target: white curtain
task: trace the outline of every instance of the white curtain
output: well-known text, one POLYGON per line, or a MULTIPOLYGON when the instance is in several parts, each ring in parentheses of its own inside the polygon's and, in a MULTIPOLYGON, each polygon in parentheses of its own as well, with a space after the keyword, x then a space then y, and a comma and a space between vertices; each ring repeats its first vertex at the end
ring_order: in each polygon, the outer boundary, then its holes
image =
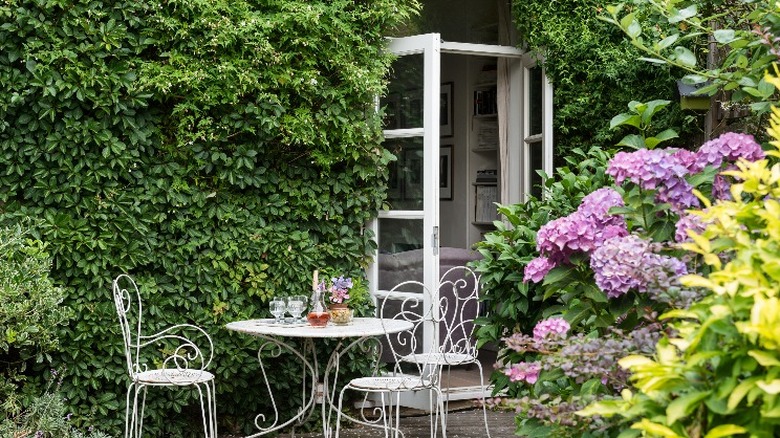
MULTIPOLYGON (((499 58, 497 64, 497 96, 498 126, 499 168, 500 204, 509 204, 509 181, 508 116, 510 91, 511 85, 509 79, 509 65, 506 58, 499 58)), ((512 24, 511 5, 507 0, 497 0, 498 5, 499 25, 499 45, 513 45, 511 28, 512 24)))

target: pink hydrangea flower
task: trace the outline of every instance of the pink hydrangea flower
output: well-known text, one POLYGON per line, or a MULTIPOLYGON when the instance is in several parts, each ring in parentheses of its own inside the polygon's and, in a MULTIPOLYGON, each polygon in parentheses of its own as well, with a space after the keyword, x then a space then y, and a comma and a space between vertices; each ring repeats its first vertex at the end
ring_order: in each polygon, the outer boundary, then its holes
POLYGON ((555 264, 545 257, 537 257, 527 264, 524 270, 524 275, 523 282, 527 282, 530 280, 535 283, 540 283, 550 270, 555 267, 555 264))
POLYGON ((613 157, 608 166, 607 173, 615 178, 615 182, 619 185, 628 180, 645 190, 656 190, 656 199, 660 202, 669 203, 675 212, 681 212, 687 208, 699 206, 699 200, 693 195, 691 185, 684 179, 691 169, 698 169, 697 165, 691 162, 691 156, 677 149, 641 149, 633 152, 620 152, 613 157))
POLYGON ((536 324, 533 330, 534 339, 539 341, 544 339, 549 336, 557 338, 565 338, 570 326, 568 322, 562 318, 558 317, 554 317, 543 320, 536 324))
POLYGON ((540 363, 536 362, 522 362, 513 364, 504 370, 504 374, 508 376, 511 382, 515 382, 524 381, 530 384, 534 384, 538 379, 541 369, 540 363))
POLYGON ((756 161, 765 158, 765 154, 761 146, 757 143, 752 135, 731 132, 727 132, 718 137, 703 144, 697 152, 697 162, 702 168, 708 165, 720 167, 724 160, 734 162, 741 158, 751 161, 756 161))

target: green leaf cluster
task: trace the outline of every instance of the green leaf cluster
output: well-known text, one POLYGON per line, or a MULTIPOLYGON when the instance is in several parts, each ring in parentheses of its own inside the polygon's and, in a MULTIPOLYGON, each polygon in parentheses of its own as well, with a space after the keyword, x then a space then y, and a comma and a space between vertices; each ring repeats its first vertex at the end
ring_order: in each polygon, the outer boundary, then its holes
MULTIPOLYGON (((70 370, 61 388, 78 422, 92 421, 104 430, 121 430, 126 383, 118 324, 110 296, 111 279, 126 271, 138 280, 145 306, 144 322, 149 331, 180 322, 192 322, 211 332, 217 347, 215 366, 220 413, 226 424, 252 425, 250 414, 269 410, 269 400, 256 383, 259 371, 253 339, 229 333, 222 327, 231 320, 268 316, 266 301, 273 296, 306 293, 312 269, 328 266, 353 277, 361 272, 375 246, 372 233, 363 227, 382 206, 390 154, 381 147, 381 122, 374 108, 374 97, 383 93, 390 57, 384 49, 384 32, 417 11, 415 0, 116 1, 9 0, 0 5, 0 216, 12 218, 30 216, 42 219, 35 231, 53 258, 51 278, 68 292, 61 306, 77 312, 70 326, 59 331, 62 353, 53 356, 54 364, 70 370)), ((144 425, 151 436, 179 436, 191 427, 189 415, 197 411, 194 397, 159 391, 149 395, 144 425)), ((285 356, 271 375, 276 390, 298 379, 297 362, 285 356)), ((293 411, 302 401, 294 396, 279 400, 281 411, 293 411)))
POLYGON ((737 2, 719 1, 660 2, 653 0, 643 0, 628 4, 622 3, 606 7, 606 14, 601 17, 623 31, 629 37, 630 43, 644 54, 641 59, 660 66, 671 66, 685 72, 684 82, 701 86, 696 93, 702 95, 713 95, 720 91, 729 93, 719 98, 742 104, 750 104, 755 111, 761 113, 769 111, 770 100, 774 100, 775 90, 764 78, 764 73, 777 59, 773 46, 772 36, 780 29, 778 19, 778 6, 772 2, 758 1, 737 2))
MULTIPOLYGON (((628 356, 620 361, 620 365, 631 372, 635 392, 627 391, 622 399, 597 403, 582 411, 582 415, 617 416, 631 426, 619 436, 708 437, 740 436, 774 437, 780 429, 780 358, 777 351, 780 344, 779 322, 780 302, 777 285, 780 273, 780 164, 772 165, 768 159, 755 162, 739 161, 736 170, 724 172, 738 181, 731 188, 731 200, 719 201, 696 213, 709 225, 701 235, 690 233, 693 241, 682 246, 687 250, 700 255, 710 269, 709 275, 687 275, 680 280, 685 286, 705 288, 710 293, 687 309, 673 309, 661 317, 669 321, 670 332, 659 342, 654 357, 628 356)), ((773 108, 771 133, 775 148, 769 155, 780 159, 780 110, 773 108)))
POLYGON ((536 256, 536 232, 545 223, 574 211, 584 196, 609 183, 609 177, 604 174, 609 155, 597 146, 587 151, 576 149, 566 159, 568 166, 557 168, 554 177, 544 176, 543 199, 531 197, 526 203, 499 206, 499 212, 506 221, 495 222, 496 230, 486 234, 484 239, 475 246, 484 258, 473 264, 481 276, 482 289, 486 292, 482 299, 491 312, 478 320, 480 326, 476 332, 480 343, 496 342, 516 331, 529 333, 540 319, 560 309, 556 306, 558 294, 550 294, 550 287, 522 281, 525 265, 536 256))
MULTIPOLYGON (((532 51, 537 53, 554 88, 553 103, 555 110, 553 116, 556 157, 562 157, 575 148, 585 149, 591 145, 610 147, 620 141, 622 134, 610 128, 603 118, 592 116, 596 114, 617 114, 625 111, 625 103, 632 101, 646 102, 655 99, 676 100, 676 81, 684 74, 668 66, 657 67, 637 60, 643 54, 630 43, 618 29, 597 18, 603 10, 603 2, 593 0, 531 1, 513 1, 519 39, 532 51)), ((659 125, 675 127, 684 139, 696 133, 697 116, 682 111, 678 105, 673 105, 657 121, 659 125)))
POLYGON ((31 237, 29 230, 30 221, 24 223, 6 224, 0 227, 0 309, 0 401, 0 418, 20 412, 25 383, 33 372, 33 365, 52 359, 50 355, 59 348, 58 326, 66 325, 73 312, 61 305, 66 295, 62 288, 56 286, 49 274, 52 259, 47 251, 47 244, 31 237))

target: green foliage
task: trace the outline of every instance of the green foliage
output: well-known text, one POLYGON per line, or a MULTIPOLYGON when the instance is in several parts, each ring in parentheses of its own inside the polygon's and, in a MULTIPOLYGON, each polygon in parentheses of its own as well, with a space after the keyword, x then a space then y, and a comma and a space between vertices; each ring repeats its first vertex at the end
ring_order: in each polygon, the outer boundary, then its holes
MULTIPOLYGON (((684 437, 709 437, 732 436, 774 437, 780 429, 778 394, 780 390, 780 366, 778 324, 780 305, 777 294, 777 282, 780 278, 780 164, 770 165, 768 159, 752 163, 738 162, 739 169, 727 173, 739 182, 731 187, 733 200, 720 201, 698 213, 709 225, 703 234, 693 236, 693 242, 684 245, 686 249, 701 255, 712 269, 708 276, 690 275, 682 279, 683 285, 708 289, 710 293, 686 310, 672 310, 662 317, 669 320, 670 331, 658 344, 654 357, 628 356, 620 361, 621 366, 631 371, 635 392, 625 391, 623 398, 594 404, 582 411, 581 415, 618 416, 634 431, 640 431, 647 436, 684 437)), ((774 109, 772 135, 780 140, 780 111, 774 109)), ((780 159, 780 144, 776 140, 774 156, 780 159)))
POLYGON ((667 100, 655 100, 644 103, 632 101, 628 104, 629 112, 620 114, 612 118, 610 122, 610 130, 625 125, 632 126, 639 130, 641 134, 628 134, 616 145, 637 149, 645 148, 652 149, 662 142, 670 140, 678 137, 677 133, 672 129, 667 129, 657 134, 649 136, 651 133, 653 116, 661 110, 668 106, 671 102, 667 100))
POLYGON ((777 58, 772 37, 780 28, 777 18, 778 6, 771 2, 756 1, 742 2, 728 2, 696 1, 683 3, 642 0, 629 5, 619 4, 606 7, 607 15, 602 18, 620 29, 628 36, 631 43, 645 55, 642 59, 657 65, 672 66, 688 73, 683 79, 686 83, 703 85, 696 93, 704 95, 712 95, 719 91, 732 92, 726 98, 738 103, 752 103, 753 109, 762 112, 767 111, 775 90, 764 78, 765 71, 777 58), (707 55, 713 55, 714 65, 707 65, 707 55))
POLYGON ((576 148, 566 159, 568 166, 557 168, 555 178, 544 178, 544 199, 530 198, 526 203, 499 206, 499 212, 507 222, 495 222, 496 230, 486 234, 485 239, 475 246, 484 258, 474 264, 480 274, 484 295, 483 300, 491 311, 489 315, 478 320, 480 326, 476 333, 480 343, 496 342, 515 331, 529 332, 542 317, 557 309, 545 295, 545 289, 539 285, 523 282, 523 271, 526 264, 536 256, 536 231, 545 223, 574 211, 584 196, 608 183, 608 177, 604 173, 608 159, 608 154, 596 146, 585 152, 576 148))
MULTIPOLYGON (((625 111, 625 104, 633 100, 644 102, 654 99, 676 100, 676 81, 682 74, 666 66, 659 67, 636 61, 642 53, 630 44, 618 30, 597 18, 603 4, 595 0, 531 1, 513 1, 519 39, 530 49, 538 53, 555 90, 553 97, 554 113, 554 135, 556 142, 556 157, 564 156, 573 148, 587 149, 591 144, 609 147, 619 142, 622 136, 618 132, 612 131, 602 118, 592 116, 596 114, 617 114, 625 111)), ((676 127, 684 139, 696 133, 697 116, 682 111, 678 105, 674 105, 657 121, 659 125, 676 127)))
MULTIPOLYGON (((0 436, 5 437, 68 438, 109 438, 109 436, 91 426, 88 432, 84 433, 74 427, 64 399, 59 392, 60 379, 54 389, 47 390, 43 395, 33 399, 28 409, 16 415, 0 419, 0 436)), ((52 370, 51 375, 52 379, 57 379, 57 372, 52 370)))
MULTIPOLYGON (((364 225, 381 208, 390 154, 381 148, 381 123, 374 111, 374 96, 382 94, 389 57, 383 49, 385 30, 416 11, 416 1, 368 0, 153 1, 82 2, 11 0, 0 5, 0 81, 4 98, 0 104, 0 211, 4 217, 34 216, 43 219, 37 231, 53 258, 52 278, 69 292, 62 306, 77 310, 77 319, 60 333, 64 351, 53 359, 70 370, 61 390, 80 422, 92 418, 105 430, 119 430, 126 386, 118 325, 110 296, 110 281, 124 271, 137 278, 145 305, 144 321, 150 331, 179 322, 191 322, 206 328, 215 338, 220 417, 231 424, 251 425, 250 413, 268 410, 268 399, 257 385, 256 341, 224 331, 223 325, 232 320, 267 316, 267 300, 272 296, 306 293, 312 268, 329 265, 343 272, 359 271, 376 245, 364 225)), ((157 391, 149 395, 145 425, 152 436, 177 436, 190 427, 189 411, 194 399, 157 391)), ((281 357, 271 379, 279 391, 298 377, 297 362, 291 357, 281 357)), ((301 404, 300 396, 277 399, 283 412, 301 404)))
POLYGON ((44 242, 31 238, 26 227, 18 223, 0 228, 0 323, 0 401, 0 414, 14 414, 21 409, 21 395, 25 392, 24 387, 33 364, 50 360, 50 354, 59 348, 57 327, 66 324, 72 312, 61 305, 66 293, 60 288, 55 286, 49 275, 51 260, 44 242))

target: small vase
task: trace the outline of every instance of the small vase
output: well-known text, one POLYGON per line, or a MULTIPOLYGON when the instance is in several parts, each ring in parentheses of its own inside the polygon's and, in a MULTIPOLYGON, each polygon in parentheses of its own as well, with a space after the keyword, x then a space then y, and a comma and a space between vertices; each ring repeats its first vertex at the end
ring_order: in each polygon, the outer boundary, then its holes
POLYGON ((331 318, 331 316, 323 301, 321 292, 315 289, 312 293, 311 300, 311 308, 307 315, 307 322, 313 327, 325 327, 331 318))
POLYGON ((331 320, 334 325, 348 325, 352 323, 353 317, 353 310, 344 304, 330 304, 329 311, 331 316, 331 320))

